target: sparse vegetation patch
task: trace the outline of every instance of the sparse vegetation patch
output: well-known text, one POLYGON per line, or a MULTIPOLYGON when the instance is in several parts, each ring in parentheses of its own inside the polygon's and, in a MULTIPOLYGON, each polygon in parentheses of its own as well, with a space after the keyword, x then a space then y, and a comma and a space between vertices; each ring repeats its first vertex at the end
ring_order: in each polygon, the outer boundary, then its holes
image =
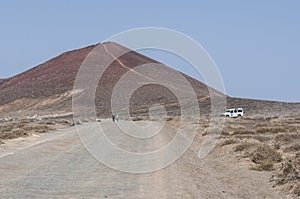
POLYGON ((271 162, 265 161, 267 162, 261 162, 261 163, 251 167, 250 169, 252 170, 259 171, 270 171, 274 170, 274 164, 275 163, 271 162))
POLYGON ((276 134, 278 133, 287 132, 287 129, 286 129, 282 127, 265 127, 263 128, 258 128, 256 131, 256 132, 261 134, 264 133, 272 133, 276 134))
POLYGON ((21 120, 23 121, 17 122, 4 123, 0 124, 0 139, 2 142, 0 140, 0 144, 3 143, 4 140, 17 138, 20 137, 25 137, 34 134, 45 133, 49 131, 54 130, 58 128, 61 128, 65 127, 70 126, 71 122, 52 121, 38 122, 28 122, 21 120))
POLYGON ((253 165, 249 167, 250 170, 261 171, 273 171, 274 175, 272 179, 275 184, 274 186, 284 190, 296 196, 300 196, 300 134, 298 126, 300 126, 300 122, 299 117, 285 116, 287 117, 245 117, 238 120, 228 120, 223 131, 228 132, 221 137, 222 141, 219 146, 222 147, 228 145, 234 145, 233 150, 238 157, 248 158, 252 161, 253 165))

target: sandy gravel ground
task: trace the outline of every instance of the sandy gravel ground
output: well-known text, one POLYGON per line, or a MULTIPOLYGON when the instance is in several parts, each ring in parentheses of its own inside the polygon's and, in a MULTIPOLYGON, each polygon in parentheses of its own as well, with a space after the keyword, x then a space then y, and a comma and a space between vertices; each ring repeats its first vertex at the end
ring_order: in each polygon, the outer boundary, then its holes
MULTIPOLYGON (((92 157, 83 146, 74 127, 49 133, 34 137, 11 140, 0 146, 0 188, 1 198, 289 198, 286 194, 273 188, 269 182, 272 173, 265 171, 260 172, 249 170, 249 163, 245 160, 239 161, 231 151, 231 146, 222 147, 203 159, 197 157, 200 143, 202 138, 198 136, 193 145, 183 156, 170 166, 159 171, 146 174, 129 174, 110 169, 92 157)), ((127 147, 127 150, 137 150, 128 139, 114 137, 120 133, 116 125, 109 121, 102 122, 105 131, 110 132, 111 138, 127 147)), ((167 126, 163 131, 163 137, 159 140, 158 145, 167 143, 175 132, 167 126)), ((94 127, 94 122, 78 126, 88 132, 94 127)), ((130 123, 123 121, 126 126, 130 129, 130 123)), ((155 162, 148 162, 148 164, 155 164, 155 162)), ((125 159, 120 161, 126 163, 125 159)))

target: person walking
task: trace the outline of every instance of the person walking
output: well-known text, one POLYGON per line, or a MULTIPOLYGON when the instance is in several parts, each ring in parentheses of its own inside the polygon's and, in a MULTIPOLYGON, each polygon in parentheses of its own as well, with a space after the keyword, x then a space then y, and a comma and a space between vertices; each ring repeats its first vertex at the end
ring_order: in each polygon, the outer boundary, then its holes
POLYGON ((112 114, 112 121, 115 122, 115 116, 116 115, 112 114))
POLYGON ((115 118, 115 119, 118 123, 119 119, 119 115, 116 115, 115 118))

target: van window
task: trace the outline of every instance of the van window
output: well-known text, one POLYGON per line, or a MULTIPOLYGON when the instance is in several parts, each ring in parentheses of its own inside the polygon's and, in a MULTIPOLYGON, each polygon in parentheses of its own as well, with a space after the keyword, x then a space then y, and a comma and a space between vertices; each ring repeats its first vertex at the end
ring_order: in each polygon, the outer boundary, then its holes
POLYGON ((244 112, 242 110, 238 110, 238 112, 244 112))

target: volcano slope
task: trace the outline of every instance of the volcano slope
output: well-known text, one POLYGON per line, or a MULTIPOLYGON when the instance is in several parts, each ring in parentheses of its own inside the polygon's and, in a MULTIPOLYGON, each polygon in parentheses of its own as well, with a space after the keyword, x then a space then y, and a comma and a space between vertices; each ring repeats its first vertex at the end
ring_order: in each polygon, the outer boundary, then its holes
MULTIPOLYGON (((84 48, 66 52, 48 61, 29 70, 10 78, 4 79, 0 79, 0 114, 3 116, 20 117, 34 115, 65 114, 72 114, 72 97, 74 93, 73 88, 74 82, 79 69, 82 63, 97 45, 93 45, 84 48)), ((111 98, 114 87, 121 77, 130 70, 134 71, 137 66, 150 63, 161 64, 150 58, 112 42, 99 44, 106 50, 102 56, 104 58, 113 56, 117 52, 122 51, 127 52, 118 58, 110 64, 103 74, 98 85, 95 98, 95 105, 98 117, 109 117, 111 114, 111 98)), ((155 84, 142 86, 134 92, 130 100, 130 114, 133 116, 148 116, 149 107, 154 104, 161 104, 165 106, 169 116, 176 116, 181 112, 178 104, 178 100, 170 90, 162 86, 155 84)), ((300 109, 299 103, 287 103, 255 100, 226 97, 228 106, 239 107, 244 107, 247 114, 287 114, 292 113, 300 109)), ((199 101, 199 106, 201 113, 205 115, 209 114, 211 106, 210 93, 206 85, 186 75, 181 73, 189 82, 194 90, 199 101)), ((225 95, 214 90, 212 91, 220 97, 225 95)), ((160 65, 167 70, 174 70, 162 64, 160 65)), ((98 66, 101 67, 101 62, 98 66)))
MULTIPOLYGON (((71 106, 73 85, 80 66, 87 56, 95 47, 96 45, 64 53, 46 62, 23 73, 7 79, 0 80, 0 114, 20 115, 59 113, 69 113, 73 111, 71 106)), ((95 103, 98 113, 103 117, 110 116, 111 112, 110 107, 110 101, 113 89, 118 80, 128 71, 139 65, 158 62, 134 51, 130 51, 124 47, 114 43, 99 44, 106 47, 107 53, 104 57, 113 55, 115 51, 120 51, 128 52, 117 59, 107 68, 99 82, 96 94, 95 103)), ((170 104, 177 100, 170 92, 161 86, 155 85, 148 85, 138 89, 137 93, 133 95, 130 103, 135 111, 145 106, 160 103, 170 104)), ((206 85, 190 77, 184 75, 188 80, 196 91, 198 97, 201 98, 208 96, 208 90, 206 85)), ((165 66, 168 70, 173 70, 165 66)))

